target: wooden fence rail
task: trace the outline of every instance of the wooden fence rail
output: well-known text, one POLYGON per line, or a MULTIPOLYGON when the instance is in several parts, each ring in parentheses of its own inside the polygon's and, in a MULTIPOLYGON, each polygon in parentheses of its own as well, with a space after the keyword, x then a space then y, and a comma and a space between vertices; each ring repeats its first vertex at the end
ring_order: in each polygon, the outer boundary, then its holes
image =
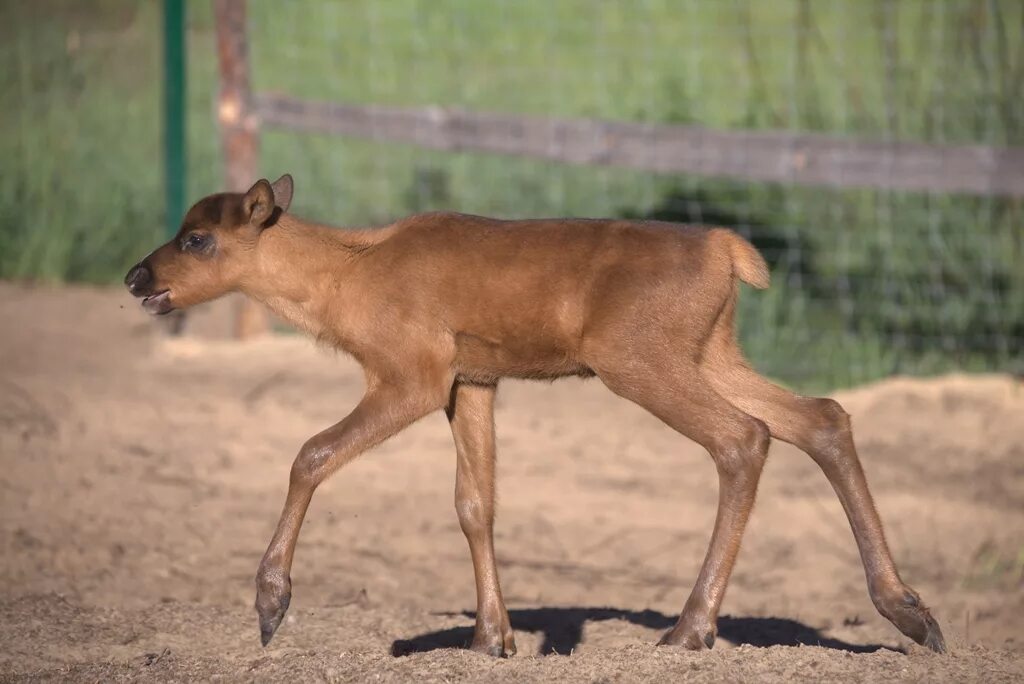
POLYGON ((486 152, 538 158, 573 164, 618 166, 661 173, 684 173, 737 180, 848 188, 862 187, 924 192, 1024 196, 1024 147, 1003 148, 979 145, 940 145, 894 141, 889 142, 780 131, 723 131, 691 126, 665 125, 583 119, 570 119, 476 112, 440 107, 402 108, 304 100, 285 95, 262 93, 254 97, 254 107, 262 125, 301 131, 320 132, 365 139, 412 144, 435 150, 486 152))

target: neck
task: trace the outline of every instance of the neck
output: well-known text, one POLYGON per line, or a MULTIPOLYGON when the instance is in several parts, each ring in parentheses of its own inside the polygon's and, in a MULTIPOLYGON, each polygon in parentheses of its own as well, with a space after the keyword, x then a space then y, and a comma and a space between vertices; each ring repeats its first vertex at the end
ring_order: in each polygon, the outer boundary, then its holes
POLYGON ((344 230, 304 220, 285 213, 276 223, 261 234, 256 249, 256 268, 244 275, 239 288, 245 294, 261 302, 290 324, 315 336, 320 336, 324 331, 326 307, 340 296, 353 293, 348 281, 353 278, 355 264, 367 249, 387 237, 389 230, 344 230))

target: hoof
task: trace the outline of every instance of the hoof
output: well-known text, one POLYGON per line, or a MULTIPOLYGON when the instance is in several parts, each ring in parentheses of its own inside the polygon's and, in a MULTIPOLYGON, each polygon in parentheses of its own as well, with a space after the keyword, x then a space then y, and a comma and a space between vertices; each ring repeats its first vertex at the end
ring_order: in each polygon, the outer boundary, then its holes
POLYGON ((906 588, 895 598, 879 601, 876 605, 882 615, 888 619, 905 635, 912 639, 917 643, 939 653, 945 653, 947 649, 940 627, 917 593, 911 589, 906 588))
POLYGON ((702 629, 680 623, 669 631, 659 640, 658 645, 680 646, 689 650, 704 650, 711 649, 714 645, 716 637, 716 629, 706 627, 702 629))
POLYGON ((937 653, 947 653, 947 648, 941 630, 933 617, 928 614, 928 625, 926 634, 924 639, 918 643, 937 653))
POLYGON ((514 656, 517 651, 512 632, 508 631, 504 636, 490 637, 483 637, 475 636, 473 641, 469 647, 469 650, 498 658, 505 658, 514 656))
POLYGON ((291 591, 290 578, 285 578, 281 582, 268 574, 261 572, 257 579, 257 594, 255 607, 259 618, 260 635, 261 643, 264 647, 268 645, 284 617, 290 603, 291 591))

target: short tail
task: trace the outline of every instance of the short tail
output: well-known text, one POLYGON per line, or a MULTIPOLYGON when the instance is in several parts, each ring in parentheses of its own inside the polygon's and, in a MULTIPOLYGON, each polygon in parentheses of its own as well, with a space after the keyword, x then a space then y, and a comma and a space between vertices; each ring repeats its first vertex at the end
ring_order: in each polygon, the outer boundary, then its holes
POLYGON ((722 228, 714 228, 711 233, 717 236, 720 241, 728 245, 728 249, 732 260, 734 274, 742 281, 758 289, 766 289, 770 283, 770 273, 767 263, 757 249, 749 242, 738 234, 730 230, 722 228))

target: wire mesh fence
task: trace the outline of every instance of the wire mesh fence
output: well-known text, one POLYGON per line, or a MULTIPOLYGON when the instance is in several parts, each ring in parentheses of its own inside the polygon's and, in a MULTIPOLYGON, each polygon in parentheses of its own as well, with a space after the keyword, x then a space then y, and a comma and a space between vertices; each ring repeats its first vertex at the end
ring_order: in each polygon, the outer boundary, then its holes
MULTIPOLYGON (((525 116, 699 126, 713 131, 807 133, 876 141, 1013 148, 1024 144, 1024 6, 1011 0, 835 0, 730 0, 564 0, 329 2, 249 1, 248 35, 255 92, 358 105, 447 108, 525 116)), ((954 369, 1024 372, 1024 278, 1020 197, 894 189, 900 178, 847 188, 840 176, 820 186, 785 179, 760 182, 508 156, 267 128, 261 134, 261 168, 267 176, 289 171, 297 178, 295 210, 340 225, 380 224, 414 211, 446 209, 508 217, 576 215, 645 217, 731 226, 760 246, 774 269, 772 289, 744 295, 741 330, 747 352, 760 370, 801 387, 848 385, 896 373, 931 373, 954 369)), ((32 9, 4 7, 22 30, 2 47, 18 67, 6 73, 3 144, 14 163, 0 201, 0 274, 102 280, 120 271, 119 253, 134 254, 158 235, 161 216, 155 120, 158 104, 155 3, 107 2, 108 12, 81 12, 75 3, 47 1, 47 22, 31 21, 32 9)), ((213 99, 216 87, 212 16, 207 2, 190 2, 190 198, 222 186, 213 99)))

